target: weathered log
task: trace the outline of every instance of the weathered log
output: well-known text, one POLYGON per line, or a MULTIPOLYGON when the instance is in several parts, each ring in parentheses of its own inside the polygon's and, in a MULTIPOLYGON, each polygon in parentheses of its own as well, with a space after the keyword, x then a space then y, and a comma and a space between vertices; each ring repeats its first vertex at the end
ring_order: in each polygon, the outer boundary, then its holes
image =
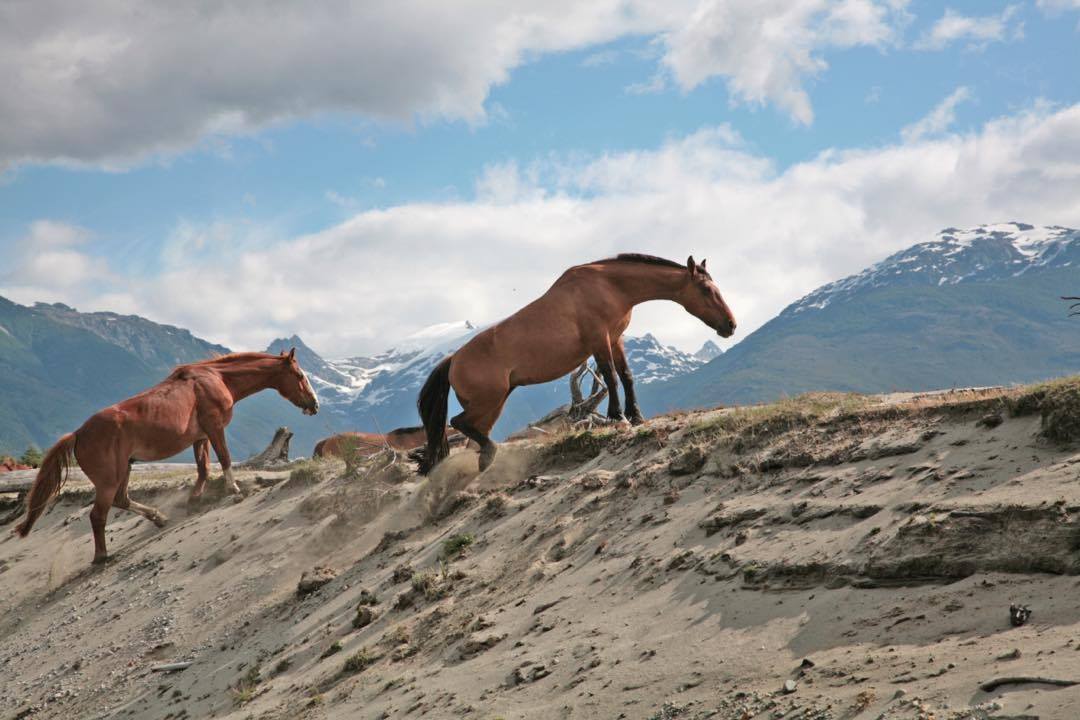
POLYGON ((153 672, 168 672, 184 670, 193 665, 193 661, 182 661, 180 662, 169 663, 153 666, 149 669, 153 672))
POLYGON ((1004 685, 1019 684, 1041 684, 1062 687, 1067 687, 1080 684, 1080 680, 1072 680, 1058 679, 1034 676, 1020 676, 1016 677, 1008 677, 998 678, 983 683, 979 686, 982 691, 986 692, 990 692, 1004 685))
POLYGON ((241 467, 252 469, 265 469, 289 463, 289 443, 294 434, 286 427, 279 427, 275 433, 272 440, 266 449, 250 458, 241 464, 241 467))

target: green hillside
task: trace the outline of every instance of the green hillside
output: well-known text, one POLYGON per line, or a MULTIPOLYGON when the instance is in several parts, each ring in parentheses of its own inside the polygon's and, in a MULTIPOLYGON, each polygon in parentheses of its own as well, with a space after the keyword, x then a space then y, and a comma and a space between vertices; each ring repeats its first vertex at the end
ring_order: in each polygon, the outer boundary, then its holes
POLYGON ((847 301, 839 301, 818 310, 795 313, 789 309, 701 369, 668 382, 645 386, 640 392, 646 411, 655 413, 677 408, 761 402, 813 390, 879 392, 1022 383, 1080 371, 1080 322, 1069 318, 1059 295, 1074 294, 1080 285, 1080 271, 1068 267, 1041 270, 1010 278, 940 286, 890 286, 864 291, 847 301))
MULTIPOLYGON (((59 436, 80 426, 92 413, 161 381, 176 364, 205 358, 214 353, 227 352, 227 348, 200 340, 187 331, 134 316, 122 316, 111 313, 80 313, 64 305, 22 306, 0 297, 0 453, 18 454, 30 444, 48 448, 59 436)), ((308 418, 270 390, 240 403, 227 433, 234 458, 243 459, 263 448, 279 425, 288 425, 298 435, 295 453, 304 452, 326 429, 313 418, 308 418)), ((177 458, 190 461, 190 453, 177 458)))

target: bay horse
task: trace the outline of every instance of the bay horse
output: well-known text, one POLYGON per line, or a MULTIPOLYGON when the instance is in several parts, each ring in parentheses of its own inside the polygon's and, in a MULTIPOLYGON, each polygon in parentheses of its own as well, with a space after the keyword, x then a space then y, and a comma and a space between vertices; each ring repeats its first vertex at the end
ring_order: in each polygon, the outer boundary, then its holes
MULTIPOLYGON (((313 450, 313 457, 336 457, 343 458, 347 452, 355 452, 363 456, 373 455, 388 446, 395 450, 408 451, 423 447, 426 443, 426 434, 424 426, 397 428, 385 434, 346 431, 318 441, 313 450)), ((447 438, 451 445, 464 444, 465 438, 460 433, 452 432, 447 438)))
POLYGON ((241 492, 233 477, 225 433, 236 402, 270 387, 310 416, 316 414, 320 405, 303 370, 297 364, 294 348, 287 354, 234 353, 176 367, 164 381, 132 397, 95 413, 78 429, 63 436, 45 455, 28 495, 26 517, 14 530, 24 538, 52 498, 59 494, 69 468, 76 462, 95 486, 95 500, 89 516, 95 542, 94 564, 106 561, 105 527, 108 510, 113 506, 143 515, 161 528, 168 518, 155 508, 132 501, 127 494, 131 463, 136 460, 155 461, 170 457, 189 447, 193 447, 199 474, 190 498, 202 496, 209 474, 209 450, 212 446, 221 466, 227 487, 234 493, 241 492))
POLYGON ((685 265, 651 255, 621 254, 615 257, 576 266, 565 271, 544 295, 507 318, 481 332, 434 368, 421 390, 416 404, 426 431, 427 445, 420 472, 425 475, 450 451, 444 435, 448 406, 449 389, 453 388, 464 411, 450 420, 450 424, 480 446, 479 469, 483 471, 492 464, 498 447, 488 436, 513 388, 548 382, 565 375, 592 355, 609 391, 608 418, 625 421, 616 386, 616 375, 621 379, 630 424, 644 423, 635 395, 633 378, 626 359, 622 336, 630 321, 633 306, 643 302, 662 299, 674 301, 725 338, 733 335, 736 321, 709 274, 704 260, 698 265, 691 255, 685 265))

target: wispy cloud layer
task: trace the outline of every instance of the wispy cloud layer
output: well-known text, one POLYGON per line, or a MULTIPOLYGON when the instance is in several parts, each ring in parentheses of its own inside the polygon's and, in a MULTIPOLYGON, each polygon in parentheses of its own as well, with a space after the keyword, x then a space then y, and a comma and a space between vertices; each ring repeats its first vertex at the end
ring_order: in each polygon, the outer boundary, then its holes
MULTIPOLYGON (((103 285, 92 278, 108 272, 84 245, 60 242, 60 250, 82 256, 84 264, 56 264, 49 246, 31 253, 34 237, 79 237, 84 231, 52 223, 31 227, 15 268, 0 281, 0 293, 21 301, 60 299, 85 309, 134 309, 237 348, 262 348, 272 337, 298 332, 320 350, 335 355, 381 349, 420 327, 465 317, 479 323, 499 319, 541 294, 566 266, 626 251, 649 252, 677 259, 704 257, 740 321, 740 338, 820 283, 857 271, 890 252, 927 239, 942 227, 1008 220, 1080 226, 1080 105, 1056 109, 1042 107, 987 123, 975 133, 936 136, 916 132, 897 145, 867 149, 836 149, 780 172, 769 158, 749 150, 730 127, 707 128, 646 151, 614 153, 583 160, 550 160, 493 166, 479 179, 476 199, 466 202, 409 204, 359 213, 343 223, 311 235, 285 238, 241 224, 180 228, 174 236, 185 252, 169 271, 153 277, 122 277, 103 285), (42 296, 41 276, 52 268, 68 279, 42 296)), ((711 333, 671 303, 650 303, 637 310, 630 332, 653 332, 664 341, 693 348, 711 333)))
MULTIPOLYGON (((840 48, 889 45, 906 17, 906 0, 606 0, 600 2, 495 0, 466 4, 413 0, 390 3, 189 3, 154 0, 133 5, 122 0, 74 4, 60 0, 40 0, 8 7, 0 24, 0 117, 0 169, 21 163, 67 163, 121 169, 152 157, 177 153, 222 136, 251 133, 274 124, 335 113, 402 122, 444 119, 481 123, 486 120, 488 93, 522 63, 545 53, 588 48, 630 35, 657 37, 664 52, 659 67, 687 91, 714 77, 725 81, 732 101, 775 105, 801 123, 809 123, 814 113, 803 83, 826 70, 825 53, 840 48)), ((663 88, 664 75, 642 78, 641 88, 663 88)), ((597 53, 584 62, 600 64, 606 56, 597 53)))
POLYGON ((979 49, 990 43, 1016 39, 1023 36, 1023 23, 1017 19, 1019 5, 1010 5, 997 14, 982 16, 966 16, 947 7, 942 17, 933 24, 920 38, 915 45, 916 49, 931 50, 940 50, 954 43, 966 42, 969 49, 979 49))
POLYGON ((956 107, 963 102, 970 100, 973 96, 969 87, 961 86, 948 96, 929 113, 915 123, 902 128, 901 135, 905 141, 910 142, 945 132, 955 122, 956 107))

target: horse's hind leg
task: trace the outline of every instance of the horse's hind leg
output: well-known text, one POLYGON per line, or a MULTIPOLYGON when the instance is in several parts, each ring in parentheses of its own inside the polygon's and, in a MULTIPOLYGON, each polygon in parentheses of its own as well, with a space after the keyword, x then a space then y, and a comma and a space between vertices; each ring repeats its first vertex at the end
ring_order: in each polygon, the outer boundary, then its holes
POLYGON ((494 404, 489 403, 485 406, 467 400, 458 395, 465 411, 453 417, 450 421, 451 426, 479 445, 479 469, 482 473, 493 463, 498 449, 496 444, 490 439, 489 434, 500 414, 509 391, 505 391, 501 398, 494 404))
POLYGON ((190 494, 189 499, 194 500, 200 497, 203 493, 209 477, 209 461, 210 445, 209 440, 204 438, 195 442, 193 447, 197 468, 197 477, 196 482, 190 494))
POLYGON ((123 470, 124 476, 119 488, 113 501, 113 506, 123 509, 142 515, 159 527, 163 527, 166 523, 168 518, 156 508, 138 503, 130 499, 128 492, 128 488, 130 477, 130 464, 123 470))
POLYGON ((76 461, 96 488, 95 499, 89 515, 95 546, 93 563, 104 563, 108 558, 105 536, 105 527, 109 510, 121 483, 121 470, 126 471, 126 460, 123 468, 119 468, 112 448, 102 449, 103 441, 95 439, 79 442, 76 446, 75 451, 76 461))

